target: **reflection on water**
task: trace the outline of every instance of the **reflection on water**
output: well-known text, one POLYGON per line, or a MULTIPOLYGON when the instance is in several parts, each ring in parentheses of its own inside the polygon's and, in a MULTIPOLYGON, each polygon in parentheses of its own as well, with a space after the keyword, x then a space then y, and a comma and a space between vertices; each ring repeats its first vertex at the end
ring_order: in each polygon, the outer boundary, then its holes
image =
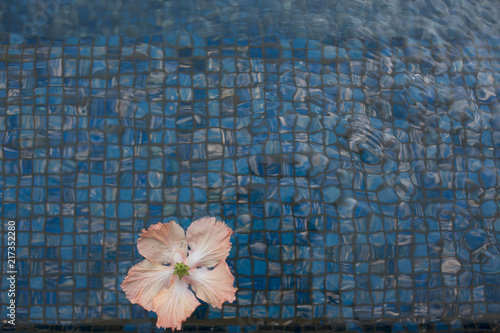
POLYGON ((347 2, 339 0, 317 0, 303 1, 287 0, 255 1, 249 2, 238 0, 177 0, 173 1, 153 0, 142 1, 122 0, 103 1, 89 6, 87 0, 6 0, 0 4, 2 31, 31 35, 59 37, 76 37, 92 35, 138 37, 147 35, 183 32, 189 34, 193 33, 202 38, 235 38, 240 39, 266 36, 284 38, 304 38, 314 40, 360 39, 375 39, 397 37, 407 37, 417 39, 458 40, 477 34, 488 36, 498 36, 500 9, 495 1, 400 0, 355 0, 347 2))

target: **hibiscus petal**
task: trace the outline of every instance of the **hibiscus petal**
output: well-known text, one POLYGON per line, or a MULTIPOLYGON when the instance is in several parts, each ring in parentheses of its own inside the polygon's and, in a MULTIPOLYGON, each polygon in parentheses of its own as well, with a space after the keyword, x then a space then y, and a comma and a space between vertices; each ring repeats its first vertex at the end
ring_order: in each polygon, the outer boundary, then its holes
POLYGON ((206 217, 196 220, 187 228, 187 239, 190 250, 188 260, 188 267, 212 267, 221 261, 225 260, 227 257, 231 248, 230 236, 232 235, 232 231, 224 222, 218 221, 213 217, 211 218, 206 217))
POLYGON ((233 287, 234 280, 234 276, 232 275, 226 262, 224 260, 215 266, 213 270, 209 270, 205 267, 197 269, 191 272, 190 275, 185 277, 187 281, 195 292, 197 297, 217 308, 222 308, 222 304, 226 301, 232 302, 236 299, 235 295, 237 288, 233 287))
POLYGON ((150 260, 158 264, 175 264, 173 258, 176 253, 180 253, 184 257, 186 257, 187 251, 187 244, 184 230, 176 222, 172 221, 164 224, 160 223, 155 225, 151 225, 147 231, 143 229, 143 233, 139 239, 137 245, 140 254, 150 260))
POLYGON ((172 284, 169 288, 164 290, 154 298, 153 302, 154 306, 154 310, 157 314, 158 318, 157 325, 158 328, 171 328, 172 330, 179 329, 180 331, 182 322, 188 318, 200 304, 193 293, 193 292, 188 289, 188 284, 184 281, 180 279, 175 275, 172 280, 172 284))
POLYGON ((131 268, 121 285, 121 287, 124 291, 128 300, 132 303, 137 303, 150 312, 153 308, 153 300, 155 296, 168 287, 172 275, 174 270, 174 266, 162 266, 146 259, 131 268))

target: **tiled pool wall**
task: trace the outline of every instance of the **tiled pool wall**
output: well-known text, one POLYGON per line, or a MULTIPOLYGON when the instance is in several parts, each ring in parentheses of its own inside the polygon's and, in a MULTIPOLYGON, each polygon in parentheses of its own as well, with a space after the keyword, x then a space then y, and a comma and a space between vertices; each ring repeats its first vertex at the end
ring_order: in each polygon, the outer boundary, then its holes
MULTIPOLYGON (((17 221, 17 296, 18 330, 47 329, 154 331, 154 316, 126 300, 119 286, 130 266, 141 260, 135 245, 141 229, 155 223, 175 219, 185 228, 195 216, 212 215, 224 219, 235 231, 229 264, 236 277, 237 300, 220 310, 202 305, 185 325, 190 330, 253 331, 257 330, 418 332, 423 331, 498 331, 500 304, 499 199, 500 135, 500 38, 488 34, 472 33, 471 23, 463 19, 470 33, 448 32, 458 38, 443 39, 415 29, 394 37, 403 26, 403 15, 391 33, 352 39, 363 32, 348 29, 355 12, 343 23, 330 22, 328 28, 338 34, 321 40, 312 39, 314 19, 304 29, 305 38, 292 38, 286 30, 281 37, 254 37, 246 20, 242 22, 238 36, 216 37, 218 31, 230 31, 240 15, 259 16, 262 23, 267 13, 228 5, 227 14, 206 14, 199 17, 233 17, 225 22, 210 21, 211 32, 179 15, 185 30, 139 37, 86 35, 90 27, 65 22, 69 37, 32 37, 9 20, 0 36, 0 149, 1 219, 17 221)), ((51 36, 49 14, 36 33, 51 36)), ((342 2, 331 2, 325 15, 337 14, 342 2)), ((8 288, 3 269, 1 286, 3 300, 8 288)), ((361 22, 368 21, 367 10, 359 10, 361 22)), ((3 236, 1 254, 6 258, 6 240, 3 236)), ((16 18, 15 5, 4 12, 16 18)), ((382 29, 381 21, 365 29, 382 29)), ((269 21, 261 26, 279 31, 269 21)), ((307 15, 321 11, 304 7, 307 15)), ((373 11, 378 20, 383 13, 373 11)))

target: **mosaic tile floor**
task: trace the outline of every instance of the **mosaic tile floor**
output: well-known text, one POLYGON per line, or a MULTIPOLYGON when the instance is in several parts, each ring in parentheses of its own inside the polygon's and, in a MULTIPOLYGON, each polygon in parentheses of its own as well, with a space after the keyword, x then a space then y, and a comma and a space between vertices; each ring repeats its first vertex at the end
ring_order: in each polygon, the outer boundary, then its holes
MULTIPOLYGON (((456 39, 396 37, 322 39, 278 37, 217 38, 188 31, 135 37, 90 35, 67 28, 74 36, 55 37, 13 33, 17 26, 9 24, 0 35, 0 186, 2 229, 5 235, 8 219, 17 222, 17 330, 131 331, 154 332, 155 316, 127 300, 119 286, 129 268, 142 259, 134 246, 143 227, 176 219, 185 229, 195 217, 210 215, 221 217, 235 230, 229 263, 239 289, 236 302, 217 309, 202 305, 186 323, 186 330, 252 331, 489 332, 500 330, 500 103, 500 37, 472 34, 456 39)), ((3 313, 8 285, 4 266, 1 283, 3 313)), ((7 239, 3 236, 0 251, 5 259, 7 239)))

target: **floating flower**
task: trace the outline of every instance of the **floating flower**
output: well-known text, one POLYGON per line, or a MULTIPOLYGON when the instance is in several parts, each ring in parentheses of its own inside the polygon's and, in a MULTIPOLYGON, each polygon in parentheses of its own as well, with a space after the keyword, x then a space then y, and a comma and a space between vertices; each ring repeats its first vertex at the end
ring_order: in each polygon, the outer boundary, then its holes
POLYGON ((132 267, 121 285, 126 295, 127 299, 142 306, 147 310, 156 312, 158 317, 157 326, 163 328, 181 329, 182 322, 188 318, 200 304, 196 297, 220 309, 225 301, 234 302, 237 289, 233 287, 234 277, 225 261, 231 248, 230 237, 233 232, 224 222, 216 221, 214 217, 195 220, 187 229, 187 233, 174 221, 152 225, 148 230, 144 230, 137 244, 139 252, 146 259, 132 267), (189 285, 194 292, 190 290, 189 285))

